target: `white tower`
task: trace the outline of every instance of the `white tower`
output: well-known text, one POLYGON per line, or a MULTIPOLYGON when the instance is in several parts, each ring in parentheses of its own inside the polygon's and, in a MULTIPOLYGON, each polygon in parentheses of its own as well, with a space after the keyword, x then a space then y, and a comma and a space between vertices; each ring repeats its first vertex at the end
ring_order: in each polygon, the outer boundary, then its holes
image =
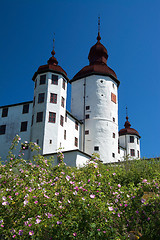
POLYGON ((128 116, 127 115, 125 125, 124 123, 125 128, 120 130, 119 133, 119 146, 125 148, 125 154, 126 156, 130 156, 132 158, 136 158, 136 159, 140 158, 140 136, 138 132, 134 129, 129 127, 131 127, 130 121, 129 123, 128 118, 128 116))
POLYGON ((101 160, 105 163, 110 162, 114 162, 118 160, 118 100, 117 93, 118 87, 120 83, 114 71, 110 68, 107 65, 108 54, 106 48, 102 45, 100 41, 101 39, 99 31, 98 32, 97 43, 91 48, 88 57, 89 61, 89 65, 83 68, 75 75, 71 81, 72 86, 72 90, 71 111, 74 116, 83 121, 84 126, 83 133, 83 151, 89 154, 96 152, 100 154, 101 160))
POLYGON ((54 152, 63 145, 64 137, 64 125, 66 110, 67 81, 69 80, 65 71, 59 66, 56 58, 54 57, 55 53, 54 48, 52 52, 51 51, 52 57, 48 60, 48 64, 39 67, 36 73, 34 74, 33 79, 35 83, 34 96, 33 107, 31 133, 31 139, 29 140, 36 142, 40 146, 42 150, 42 154, 49 154, 54 152))

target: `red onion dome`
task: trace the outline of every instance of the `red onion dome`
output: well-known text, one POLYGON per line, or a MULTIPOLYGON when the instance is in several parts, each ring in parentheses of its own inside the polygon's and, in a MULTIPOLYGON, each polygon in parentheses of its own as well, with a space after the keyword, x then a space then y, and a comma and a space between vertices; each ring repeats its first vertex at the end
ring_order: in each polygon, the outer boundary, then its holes
POLYGON ((94 46, 91 47, 88 57, 89 61, 89 65, 83 68, 75 75, 71 81, 71 82, 87 76, 92 75, 99 75, 110 76, 115 82, 116 80, 118 87, 120 83, 115 73, 111 68, 107 66, 108 53, 107 50, 100 41, 101 39, 99 32, 98 31, 97 42, 94 46))
POLYGON ((120 130, 119 132, 119 136, 126 135, 135 135, 139 137, 140 139, 140 137, 139 133, 134 129, 129 127, 131 127, 130 121, 129 123, 128 119, 128 115, 126 118, 126 120, 125 125, 124 123, 125 128, 120 130))
POLYGON ((58 65, 58 62, 54 55, 55 55, 55 53, 54 48, 51 53, 52 55, 47 62, 47 64, 45 65, 40 66, 37 71, 37 73, 36 71, 32 79, 34 81, 37 75, 41 73, 50 72, 57 73, 63 75, 69 82, 68 76, 67 78, 67 73, 64 71, 62 67, 58 65))

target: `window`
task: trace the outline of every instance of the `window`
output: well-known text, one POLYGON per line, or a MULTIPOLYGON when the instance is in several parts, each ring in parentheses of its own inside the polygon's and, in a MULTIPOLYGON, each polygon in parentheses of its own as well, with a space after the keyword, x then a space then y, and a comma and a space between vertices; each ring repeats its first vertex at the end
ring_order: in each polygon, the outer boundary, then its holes
POLYGON ((115 153, 112 153, 112 157, 115 158, 115 153))
POLYGON ((46 82, 46 75, 41 75, 40 78, 40 85, 47 83, 46 82))
POLYGON ((23 105, 23 109, 22 113, 24 114, 29 112, 29 104, 25 104, 23 105))
POLYGON ((111 101, 115 103, 116 105, 116 95, 112 93, 111 94, 111 101))
POLYGON ((139 139, 137 137, 137 143, 139 146, 139 139))
POLYGON ((130 136, 130 143, 134 143, 134 136, 130 136))
POLYGON ((57 94, 51 93, 50 94, 50 103, 55 103, 56 105, 57 101, 57 94))
POLYGON ((64 140, 66 140, 66 130, 64 130, 64 140))
POLYGON ((43 120, 43 112, 39 112, 38 111, 37 116, 36 122, 42 122, 43 120))
POLYGON ((44 101, 44 99, 45 93, 40 93, 38 96, 38 103, 43 103, 44 101))
POLYGON ((21 122, 21 127, 20 131, 22 132, 27 131, 27 124, 28 122, 26 120, 25 122, 21 122))
POLYGON ((52 140, 50 139, 49 143, 52 144, 52 140))
POLYGON ((115 133, 113 133, 113 138, 115 138, 115 133))
POLYGON ((67 122, 67 113, 65 113, 65 122, 67 122))
POLYGON ((38 140, 37 138, 36 143, 39 144, 39 139, 38 140))
POLYGON ((52 77, 51 84, 58 85, 58 76, 56 75, 52 75, 52 77))
POLYGON ((60 119, 60 124, 63 128, 64 118, 61 114, 60 119))
POLYGON ((87 119, 91 118, 90 117, 89 114, 85 115, 86 120, 87 119))
POLYGON ((135 149, 130 149, 130 154, 131 156, 135 156, 135 149))
POLYGON ((85 135, 88 135, 89 134, 89 130, 86 130, 85 133, 85 135))
POLYGON ((115 122, 115 118, 113 116, 113 122, 115 122))
POLYGON ((75 137, 75 146, 78 147, 78 138, 75 137))
POLYGON ((94 151, 99 151, 99 146, 94 146, 94 151))
POLYGON ((49 112, 49 122, 55 123, 56 121, 56 113, 52 112, 49 112))
POLYGON ((34 95, 33 104, 33 108, 35 105, 35 97, 34 95))
POLYGON ((78 123, 79 122, 75 121, 75 129, 78 130, 78 123))
POLYGON ((90 106, 86 106, 86 110, 90 110, 90 106))
POLYGON ((34 119, 34 115, 32 115, 31 127, 33 125, 34 119))
POLYGON ((7 117, 8 115, 8 108, 3 108, 2 111, 2 117, 7 117))
POLYGON ((65 90, 65 80, 63 78, 62 88, 65 90))
POLYGON ((137 150, 137 156, 139 159, 139 150, 137 150))
POLYGON ((6 130, 6 125, 0 125, 0 135, 1 135, 5 134, 6 130))
POLYGON ((118 152, 120 155, 120 147, 118 145, 118 152))
POLYGON ((113 84, 112 82, 112 87, 115 88, 114 82, 113 84))
POLYGON ((61 105, 64 109, 64 104, 65 100, 62 96, 61 98, 61 105))

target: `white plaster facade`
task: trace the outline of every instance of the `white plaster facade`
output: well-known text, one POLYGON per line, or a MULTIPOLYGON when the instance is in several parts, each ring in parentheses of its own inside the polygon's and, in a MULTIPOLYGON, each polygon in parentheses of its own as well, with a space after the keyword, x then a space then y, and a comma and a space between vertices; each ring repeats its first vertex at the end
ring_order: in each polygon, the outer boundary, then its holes
MULTIPOLYGON (((58 62, 54 56, 54 49, 52 52, 52 57, 48 60, 48 64, 39 67, 33 78, 35 84, 33 101, 5 106, 0 107, 0 155, 4 161, 7 155, 8 150, 15 135, 17 134, 21 137, 22 142, 27 141, 36 142, 41 148, 41 154, 45 156, 55 155, 58 149, 61 148, 65 156, 65 161, 68 165, 80 167, 87 162, 93 152, 99 153, 101 159, 104 163, 121 161, 126 156, 134 152, 133 158, 140 158, 140 136, 136 130, 131 129, 132 134, 128 134, 128 126, 121 130, 123 134, 119 137, 118 128, 118 90, 119 82, 116 75, 113 70, 108 67, 106 63, 108 56, 107 51, 104 46, 100 43, 100 38, 97 37, 97 43, 91 48, 89 56, 90 65, 83 69, 93 69, 83 77, 83 75, 77 78, 74 77, 70 82, 72 85, 71 114, 66 110, 67 88, 67 84, 69 80, 64 70, 58 64, 58 62), (28 105, 27 113, 23 113, 24 105, 28 105), (130 139, 131 135, 133 137, 131 143, 130 139), (52 80, 56 79, 56 83, 52 80)), ((33 157, 29 150, 25 150, 25 158, 29 159, 33 157)), ((20 151, 20 147, 16 151, 16 155, 20 151)))

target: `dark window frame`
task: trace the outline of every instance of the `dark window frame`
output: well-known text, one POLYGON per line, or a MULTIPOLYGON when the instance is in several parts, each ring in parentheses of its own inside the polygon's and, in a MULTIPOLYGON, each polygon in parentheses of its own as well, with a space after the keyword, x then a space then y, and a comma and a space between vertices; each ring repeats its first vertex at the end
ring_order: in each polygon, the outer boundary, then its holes
POLYGON ((37 112, 36 122, 38 123, 39 122, 43 122, 43 112, 37 112))
POLYGON ((38 96, 38 104, 41 103, 43 103, 45 98, 45 93, 39 93, 38 96))
POLYGON ((56 123, 56 113, 54 112, 49 112, 49 117, 48 122, 55 123, 56 123))
POLYGON ((63 77, 62 87, 65 91, 65 79, 63 77))
POLYGON ((135 149, 130 149, 130 154, 131 156, 135 156, 135 149))
POLYGON ((51 84, 58 85, 58 75, 56 75, 52 74, 51 84))
POLYGON ((26 132, 27 131, 28 121, 23 121, 25 122, 21 122, 21 125, 20 132, 26 132))
POLYGON ((29 104, 24 104, 23 107, 22 114, 30 113, 29 112, 29 104))
POLYGON ((0 125, 0 135, 4 135, 6 132, 6 125, 0 125))
POLYGON ((57 94, 53 93, 50 93, 50 103, 58 104, 57 103, 57 94))
POLYGON ((94 146, 94 151, 99 151, 99 146, 94 146))
POLYGON ((65 102, 65 98, 63 97, 61 97, 61 105, 64 109, 65 102))
POLYGON ((2 109, 2 117, 7 117, 8 115, 8 107, 6 107, 2 109))
POLYGON ((61 114, 60 116, 60 124, 63 128, 64 122, 64 118, 61 114))
POLYGON ((40 76, 40 81, 39 85, 43 85, 46 84, 46 74, 44 74, 40 76))
POLYGON ((134 136, 130 136, 130 143, 134 143, 134 136))
POLYGON ((74 144, 77 148, 78 146, 78 139, 79 138, 75 137, 75 144, 74 144))

